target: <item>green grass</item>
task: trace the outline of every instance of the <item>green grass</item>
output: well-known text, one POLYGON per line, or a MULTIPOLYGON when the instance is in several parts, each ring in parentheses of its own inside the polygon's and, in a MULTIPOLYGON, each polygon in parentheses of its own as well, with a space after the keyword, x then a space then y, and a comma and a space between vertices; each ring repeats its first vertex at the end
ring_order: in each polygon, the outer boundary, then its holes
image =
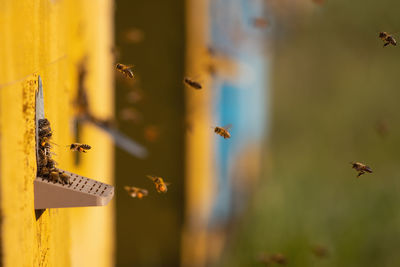
POLYGON ((296 27, 287 22, 290 30, 286 37, 276 43, 272 89, 272 130, 266 149, 269 155, 267 159, 269 168, 265 170, 257 192, 244 219, 236 230, 222 261, 221 266, 256 266, 255 258, 261 252, 280 252, 287 256, 289 266, 372 266, 400 266, 400 208, 400 126, 399 102, 400 98, 400 47, 382 47, 383 43, 377 38, 377 33, 382 30, 393 32, 400 30, 399 4, 394 1, 329 1, 302 24, 296 27), (356 171, 351 169, 350 161, 366 162, 375 172, 356 179, 356 171), (329 249, 330 255, 327 259, 316 259, 309 248, 315 244, 321 244, 329 249), (389 127, 389 134, 383 139, 375 129, 377 121, 384 119, 389 127))

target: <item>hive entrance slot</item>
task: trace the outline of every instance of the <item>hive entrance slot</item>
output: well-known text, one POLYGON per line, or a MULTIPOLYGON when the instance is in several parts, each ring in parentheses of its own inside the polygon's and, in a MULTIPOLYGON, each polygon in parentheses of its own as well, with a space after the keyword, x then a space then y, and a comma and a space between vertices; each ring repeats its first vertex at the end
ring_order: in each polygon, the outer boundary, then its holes
MULTIPOLYGON (((60 169, 53 166, 51 170, 60 174, 65 174, 69 176, 69 182, 57 181, 50 179, 50 177, 37 177, 34 182, 35 210, 41 210, 39 218, 46 208, 78 207, 93 206, 102 206, 107 204, 112 198, 114 194, 114 187, 110 185, 60 169)), ((38 165, 38 169, 44 165, 39 163, 43 158, 43 149, 40 151, 39 130, 39 120, 44 119, 44 103, 42 82, 39 75, 39 87, 36 96, 36 152, 38 165)), ((47 174, 50 172, 41 172, 47 174)))

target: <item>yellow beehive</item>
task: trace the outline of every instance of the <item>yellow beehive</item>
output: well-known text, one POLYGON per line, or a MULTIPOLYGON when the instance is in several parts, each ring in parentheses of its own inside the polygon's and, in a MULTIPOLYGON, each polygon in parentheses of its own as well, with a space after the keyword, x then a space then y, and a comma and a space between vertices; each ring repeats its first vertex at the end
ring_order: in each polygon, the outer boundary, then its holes
POLYGON ((93 113, 102 118, 110 117, 113 111, 112 54, 112 18, 113 8, 111 0, 95 1, 30 1, 26 0, 14 1, 1 1, 0 6, 0 148, 1 243, 3 266, 109 266, 113 265, 114 231, 114 212, 113 201, 106 207, 73 208, 69 209, 48 209, 36 220, 34 208, 33 182, 36 176, 35 135, 35 95, 38 74, 42 77, 44 89, 45 115, 50 120, 53 131, 53 141, 58 144, 54 149, 59 167, 109 184, 113 184, 113 150, 111 141, 104 133, 92 126, 83 126, 81 140, 90 144, 94 149, 82 156, 79 166, 74 164, 74 152, 70 152, 65 146, 75 141, 71 126, 74 110, 73 102, 77 92, 79 66, 84 65, 87 71, 84 83, 89 95, 89 103, 93 113))

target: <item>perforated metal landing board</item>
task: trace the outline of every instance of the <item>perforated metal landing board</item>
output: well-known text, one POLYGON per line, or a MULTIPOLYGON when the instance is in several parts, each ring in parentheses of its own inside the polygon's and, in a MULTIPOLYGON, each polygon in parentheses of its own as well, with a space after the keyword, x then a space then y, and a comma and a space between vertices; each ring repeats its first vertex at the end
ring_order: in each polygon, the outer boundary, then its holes
POLYGON ((47 179, 39 177, 34 181, 35 189, 34 187, 35 201, 35 209, 37 209, 71 207, 94 206, 104 206, 111 200, 114 194, 114 187, 70 172, 59 169, 60 171, 70 175, 71 179, 71 184, 66 185, 56 182, 52 182, 47 179))
MULTIPOLYGON (((110 185, 99 182, 95 180, 72 173, 64 170, 58 169, 60 171, 70 175, 70 184, 65 185, 58 182, 52 182, 41 177, 37 177, 34 182, 34 187, 35 209, 59 208, 72 207, 100 206, 104 206, 113 198, 114 192, 114 187, 110 185)), ((44 107, 43 88, 41 78, 39 75, 38 82, 38 90, 36 93, 36 114, 35 118, 36 122, 36 148, 37 162, 39 158, 39 150, 38 121, 45 118, 44 113, 44 107)))

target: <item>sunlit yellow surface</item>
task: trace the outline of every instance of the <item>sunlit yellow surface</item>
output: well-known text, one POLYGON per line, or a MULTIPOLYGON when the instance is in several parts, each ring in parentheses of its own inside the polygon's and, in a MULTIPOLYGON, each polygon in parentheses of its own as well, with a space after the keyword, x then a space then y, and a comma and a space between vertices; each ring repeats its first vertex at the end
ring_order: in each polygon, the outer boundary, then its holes
POLYGON ((209 1, 204 1, 188 0, 186 3, 186 25, 187 29, 186 50, 186 71, 187 75, 201 81, 203 89, 199 91, 191 88, 186 88, 187 117, 186 118, 189 125, 189 130, 186 135, 186 199, 185 222, 182 241, 182 266, 204 266, 207 256, 207 223, 210 215, 212 199, 214 194, 215 186, 213 174, 212 170, 213 166, 212 140, 213 134, 211 127, 213 124, 211 110, 211 89, 210 91, 211 80, 210 75, 204 67, 211 63, 211 57, 207 49, 208 39, 208 27, 209 19, 208 15, 209 1))
POLYGON ((78 65, 86 59, 88 74, 85 82, 93 112, 98 115, 105 118, 112 115, 113 109, 112 59, 111 55, 112 37, 112 4, 110 0, 96 1, 30 1, 26 0, 12 1, 0 0, 0 153, 1 237, 3 266, 112 266, 114 250, 114 202, 105 207, 98 207, 46 210, 38 220, 35 219, 33 185, 36 174, 34 107, 38 74, 43 80, 45 103, 45 115, 50 120, 53 131, 53 141, 60 145, 54 147, 55 157, 61 168, 108 183, 113 184, 113 151, 110 139, 95 127, 85 126, 82 133, 82 141, 91 145, 93 149, 83 156, 80 166, 74 166, 74 154, 64 146, 74 141, 71 120, 74 113, 73 103, 78 83, 78 65))

